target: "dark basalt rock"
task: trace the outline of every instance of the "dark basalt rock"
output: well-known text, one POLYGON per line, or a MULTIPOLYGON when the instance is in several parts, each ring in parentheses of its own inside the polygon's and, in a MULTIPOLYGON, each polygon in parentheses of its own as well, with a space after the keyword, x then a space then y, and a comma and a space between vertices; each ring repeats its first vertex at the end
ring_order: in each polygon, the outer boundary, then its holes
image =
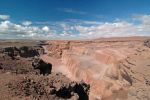
POLYGON ((52 64, 44 62, 42 59, 37 58, 36 57, 32 63, 32 67, 33 65, 34 69, 39 69, 40 70, 40 74, 46 75, 51 74, 52 66, 52 64))
POLYGON ((4 64, 0 63, 0 69, 3 69, 2 65, 4 64))
POLYGON ((89 100, 89 96, 88 98, 89 93, 90 85, 89 85, 82 81, 83 82, 76 83, 78 82, 72 82, 61 87, 60 88, 60 89, 53 91, 52 95, 53 94, 56 94, 56 96, 67 99, 71 98, 73 96, 77 96, 75 97, 79 100, 89 100))
POLYGON ((44 49, 40 46, 23 46, 19 48, 15 47, 7 47, 2 49, 1 52, 8 55, 9 56, 13 58, 17 57, 15 56, 25 57, 23 58, 38 56, 41 54, 44 54, 44 49))
POLYGON ((11 57, 14 58, 14 56, 20 55, 19 54, 19 49, 15 47, 7 47, 3 49, 4 54, 6 54, 11 57))
POLYGON ((30 57, 39 56, 40 55, 38 51, 39 50, 34 49, 36 48, 24 46, 19 48, 20 52, 20 56, 23 57, 27 57, 25 58, 30 57))
POLYGON ((150 48, 150 38, 149 40, 145 40, 144 42, 144 46, 146 46, 150 48))

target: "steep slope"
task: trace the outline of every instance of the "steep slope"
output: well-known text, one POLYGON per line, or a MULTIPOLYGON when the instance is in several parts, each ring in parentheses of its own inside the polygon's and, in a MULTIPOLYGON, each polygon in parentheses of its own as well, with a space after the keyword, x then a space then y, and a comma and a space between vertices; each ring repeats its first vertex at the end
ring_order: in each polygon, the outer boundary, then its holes
POLYGON ((100 50, 92 51, 91 54, 89 52, 88 55, 84 54, 76 54, 72 52, 68 53, 69 51, 66 51, 66 53, 63 53, 62 60, 62 61, 66 66, 72 74, 74 80, 83 80, 90 84, 91 86, 91 97, 97 99, 99 99, 107 97, 111 95, 112 95, 113 91, 119 90, 123 88, 125 87, 123 86, 128 86, 132 84, 132 81, 124 68, 118 66, 118 64, 119 60, 124 59, 121 57, 125 55, 122 55, 118 56, 119 51, 111 50, 106 50, 100 50), (116 54, 114 53, 115 51, 116 53, 116 54))
MULTIPOLYGON (((122 100, 133 100, 129 98, 135 98, 138 100, 137 97, 140 98, 140 95, 133 95, 133 94, 137 93, 133 91, 139 91, 138 86, 141 84, 149 84, 149 82, 148 78, 145 78, 144 71, 142 70, 146 69, 145 71, 149 77, 148 71, 149 73, 148 66, 150 65, 148 60, 150 55, 149 50, 149 48, 145 47, 143 44, 143 40, 137 40, 131 39, 133 40, 117 41, 118 40, 112 41, 69 41, 71 42, 61 41, 62 42, 55 41, 55 45, 59 44, 59 48, 61 49, 61 54, 60 58, 53 58, 53 56, 47 54, 41 57, 46 60, 44 61, 51 62, 55 67, 55 71, 61 72, 72 80, 79 81, 83 80, 88 83, 90 84, 90 100, 117 100, 115 99, 122 100), (136 80, 140 80, 141 74, 143 79, 139 82, 136 80), (66 48, 62 48, 60 47, 62 47, 67 44, 67 50, 66 48), (135 71, 139 68, 138 73, 135 71), (145 83, 143 82, 141 81, 145 81, 145 83), (144 61, 141 60, 144 59, 144 61), (144 64, 147 63, 147 65, 144 64), (134 62, 137 61, 136 63, 134 62)), ((141 88, 145 91, 149 90, 149 88, 145 88, 144 89, 145 85, 141 85, 141 88)), ((144 97, 149 98, 149 96, 147 95, 143 95, 142 100, 144 97)), ((48 48, 48 53, 52 53, 56 54, 52 51, 51 50, 50 52, 48 48)), ((149 94, 149 92, 145 92, 143 93, 149 94)), ((48 45, 52 47, 53 49, 53 45, 48 45)), ((48 46, 46 47, 49 48, 48 46)), ((149 99, 144 99, 147 100, 149 99)))

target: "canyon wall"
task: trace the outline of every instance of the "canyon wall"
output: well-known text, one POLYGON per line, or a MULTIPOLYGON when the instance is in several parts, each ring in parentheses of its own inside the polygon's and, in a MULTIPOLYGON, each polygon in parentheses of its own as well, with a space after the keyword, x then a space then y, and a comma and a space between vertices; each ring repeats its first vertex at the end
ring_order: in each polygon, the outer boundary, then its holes
POLYGON ((90 84, 90 100, 115 100, 114 98, 112 99, 111 98, 115 93, 115 97, 120 99, 122 100, 122 95, 123 96, 125 96, 123 98, 127 98, 127 93, 122 91, 127 91, 133 84, 133 77, 131 77, 131 74, 133 74, 133 70, 132 70, 135 66, 132 59, 128 60, 131 56, 132 55, 138 56, 142 55, 139 53, 144 52, 142 48, 146 49, 145 48, 143 44, 143 40, 137 41, 139 40, 133 41, 135 40, 125 41, 119 41, 114 41, 63 41, 52 41, 48 42, 53 45, 46 46, 50 49, 47 50, 51 53, 55 54, 55 52, 60 51, 61 51, 61 55, 55 60, 55 62, 58 58, 60 62, 61 60, 61 65, 54 66, 59 70, 59 71, 68 77, 72 80, 76 81, 80 81, 82 80, 90 84), (68 75, 64 72, 69 71, 69 75, 68 75), (121 93, 121 96, 119 97, 118 93, 121 93), (59 66, 63 66, 64 67, 59 67, 59 66), (66 71, 62 71, 64 70, 68 70, 66 71))
POLYGON ((77 51, 79 52, 73 51, 64 51, 63 55, 62 56, 62 61, 66 66, 72 74, 74 80, 83 80, 90 84, 91 86, 90 94, 91 99, 101 99, 112 95, 113 91, 115 91, 120 90, 124 88, 124 86, 129 86, 133 83, 132 82, 129 76, 124 68, 119 67, 119 64, 118 64, 120 60, 125 58, 125 56, 120 52, 116 50, 105 49, 103 50, 89 50, 88 52, 86 47, 83 51, 83 48, 81 48, 81 52, 78 47, 77 51))

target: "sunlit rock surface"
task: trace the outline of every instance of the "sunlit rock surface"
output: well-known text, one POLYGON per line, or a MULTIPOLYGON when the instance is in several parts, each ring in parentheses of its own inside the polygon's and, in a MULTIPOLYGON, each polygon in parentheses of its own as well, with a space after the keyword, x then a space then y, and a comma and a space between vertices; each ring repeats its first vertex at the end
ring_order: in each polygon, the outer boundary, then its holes
MULTIPOLYGON (((144 84, 141 88, 145 86, 144 81, 147 81, 146 85, 149 81, 143 80, 143 83, 135 80, 138 80, 139 73, 145 73, 142 67, 148 70, 148 66, 144 64, 149 62, 148 58, 150 57, 149 48, 143 45, 144 39, 145 38, 121 38, 123 39, 118 38, 116 38, 111 39, 100 39, 89 41, 48 41, 49 45, 44 48, 48 50, 47 54, 46 54, 40 57, 48 62, 51 62, 55 67, 55 71, 58 71, 62 73, 68 77, 73 80, 79 81, 83 80, 88 83, 89 83, 91 87, 90 90, 90 99, 93 100, 113 100, 118 99, 122 100, 121 98, 129 100, 132 100, 131 97, 140 97, 138 94, 134 95, 132 95, 134 91, 138 91, 138 88, 131 88, 138 84, 142 84, 144 84), (55 57, 55 59, 49 54, 59 55, 59 57, 55 57), (145 61, 139 60, 137 61, 138 58, 145 59, 145 61), (54 53, 58 51, 62 53, 54 53), (138 70, 141 69, 143 70, 138 70)), ((147 90, 145 93, 145 98, 149 98, 148 94, 150 93, 147 90)), ((142 80, 144 76, 145 78, 145 75, 142 76, 142 80)), ((148 75, 146 79, 150 76, 148 75)))

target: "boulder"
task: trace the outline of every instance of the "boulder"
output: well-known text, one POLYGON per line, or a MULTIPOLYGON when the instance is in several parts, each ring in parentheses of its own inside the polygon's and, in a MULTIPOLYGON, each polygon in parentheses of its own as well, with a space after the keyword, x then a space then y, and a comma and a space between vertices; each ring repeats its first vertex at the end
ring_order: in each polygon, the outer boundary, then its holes
POLYGON ((56 94, 56 96, 66 99, 70 98, 74 99, 72 98, 77 98, 74 100, 89 100, 89 95, 88 97, 89 93, 90 85, 85 83, 86 82, 80 81, 82 82, 72 82, 68 84, 63 85, 59 88, 54 90, 52 94, 56 94))
POLYGON ((40 70, 40 74, 46 75, 51 74, 52 66, 52 64, 44 62, 42 59, 36 58, 35 58, 32 63, 32 67, 33 65, 34 69, 36 69, 40 70))
POLYGON ((16 47, 7 47, 3 49, 3 52, 9 56, 12 57, 19 55, 19 49, 16 47))
POLYGON ((144 42, 144 46, 146 46, 150 48, 150 38, 149 40, 145 40, 144 42))

